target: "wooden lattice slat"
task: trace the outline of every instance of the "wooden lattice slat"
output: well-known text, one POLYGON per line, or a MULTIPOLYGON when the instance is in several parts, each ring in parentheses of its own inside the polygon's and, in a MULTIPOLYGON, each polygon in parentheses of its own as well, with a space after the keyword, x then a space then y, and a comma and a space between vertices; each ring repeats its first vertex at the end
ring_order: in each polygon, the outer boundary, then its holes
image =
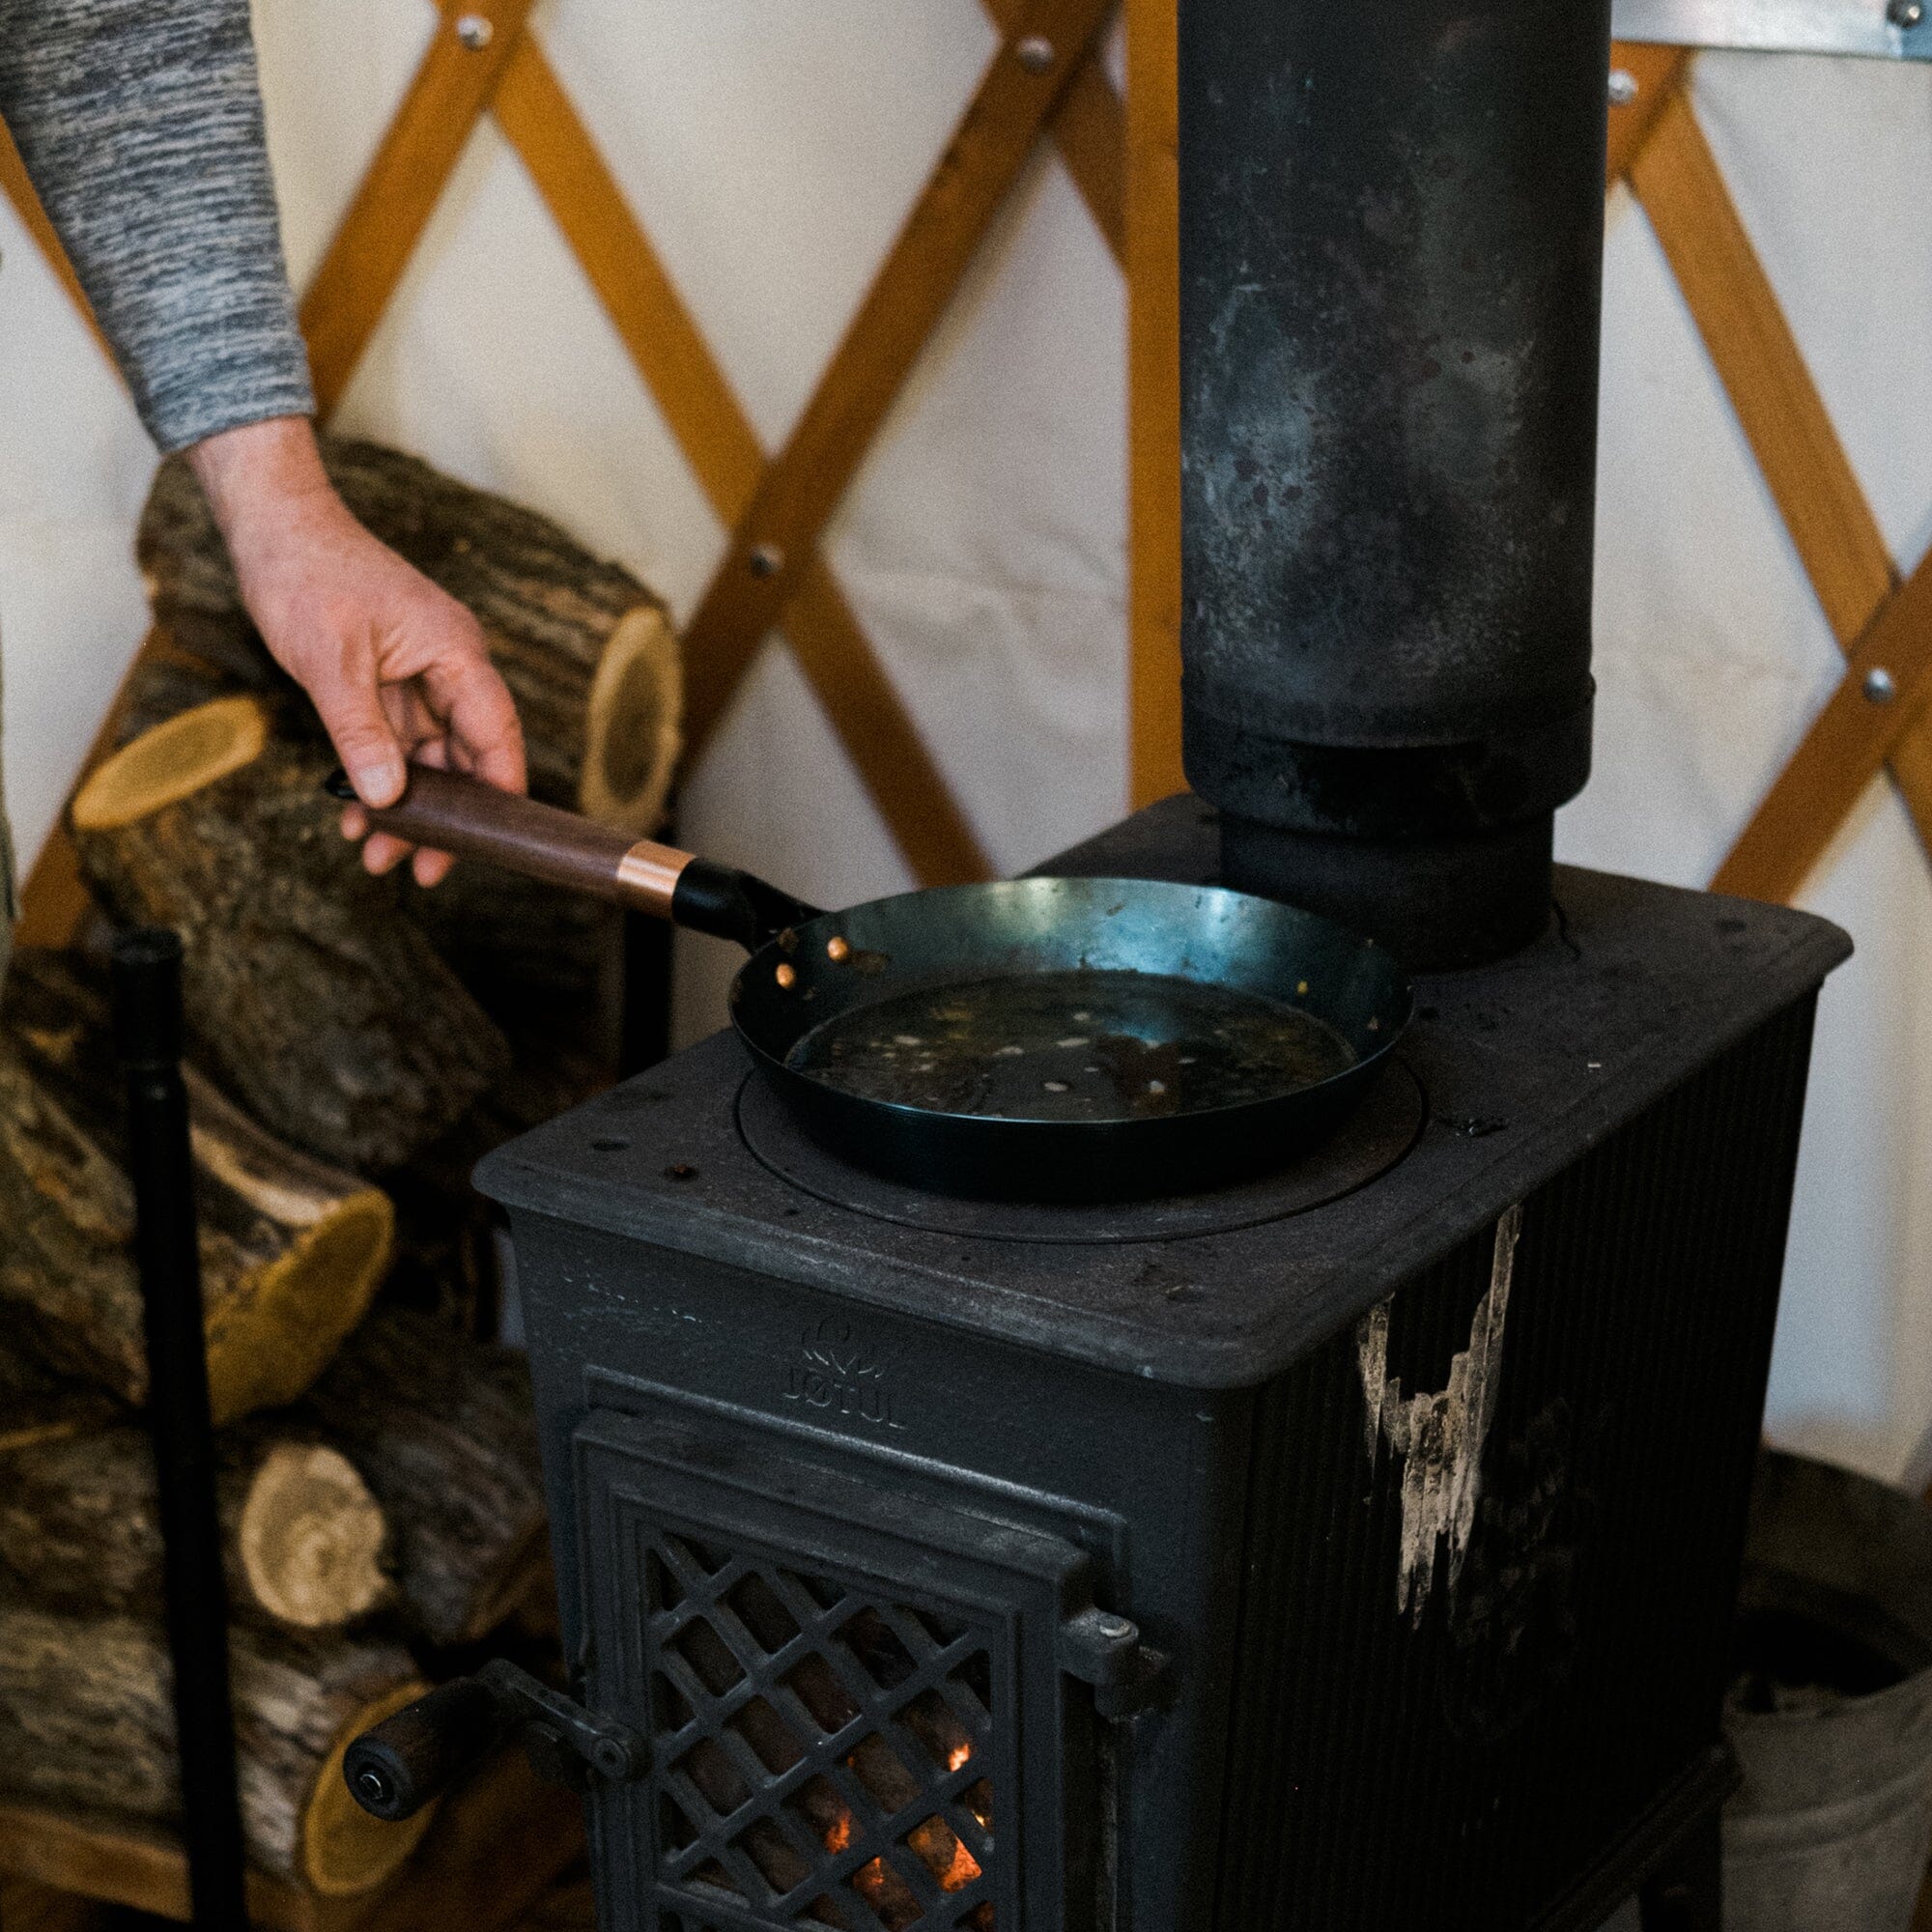
POLYGON ((1649 137, 1634 159, 1631 180, 1686 298, 1836 639, 1849 649, 1897 584, 1889 554, 1687 98, 1679 91, 1665 103, 1649 137))
POLYGON ((332 412, 394 293, 468 142, 524 36, 532 0, 450 0, 414 76, 306 293, 300 310, 321 417, 332 412))
POLYGON ((1128 336, 1129 440, 1129 801, 1139 808, 1183 787, 1179 701, 1181 578, 1178 35, 1175 0, 1127 0, 1127 89, 1129 318, 1128 336))
POLYGON ((778 621, 825 526, 963 277, 1045 122, 1066 91, 1105 19, 1109 0, 1031 0, 996 55, 781 452, 769 467, 686 634, 686 729, 693 753, 701 752, 758 645, 778 621), (1029 46, 1045 46, 1052 56, 1043 67, 1027 58, 1029 46))
POLYGON ((1848 658, 1847 673, 1757 810, 1714 881, 1717 890, 1783 902, 1796 895, 1905 734, 1923 731, 1932 693, 1932 559, 1927 559, 1890 599, 1848 658), (1878 670, 1887 674, 1895 696, 1876 703, 1866 695, 1865 680, 1878 670))
POLYGON ((1692 56, 1687 49, 1618 43, 1612 47, 1611 73, 1623 75, 1635 89, 1625 99, 1613 99, 1608 111, 1606 186, 1611 188, 1624 180, 1660 116, 1689 76, 1692 56))
POLYGON ((1848 667, 1840 685, 1734 844, 1713 881, 1716 890, 1778 901, 1795 897, 1888 758, 1926 847, 1932 851, 1932 720, 1923 716, 1932 697, 1932 589, 1914 582, 1901 589, 1880 530, 1688 99, 1689 63, 1680 58, 1640 122, 1626 123, 1628 178, 1653 225, 1848 667))
MULTIPOLYGON (((721 521, 733 527, 750 505, 766 465, 754 430, 535 41, 526 41, 506 73, 496 101, 497 119, 530 174, 721 521)), ((800 575, 785 623, 801 666, 915 873, 926 884, 954 883, 988 876, 989 864, 824 561, 813 555, 800 575)))
MULTIPOLYGON (((1118 263, 1125 263, 1125 136, 1123 104, 1105 74, 1097 47, 1077 63, 1074 76, 1050 119, 1049 131, 1092 217, 1118 263)), ((995 27, 1009 40, 1024 32, 1024 0, 980 0, 995 27)))
POLYGON ((1050 132, 1089 211, 1117 264, 1124 267, 1126 256, 1124 174, 1126 146, 1124 107, 1095 57, 1091 55, 1081 66, 1053 119, 1050 132))
POLYGON ((89 301, 31 184, 16 146, 4 123, 0 123, 0 186, 102 352, 113 365, 112 352, 101 333, 89 301))

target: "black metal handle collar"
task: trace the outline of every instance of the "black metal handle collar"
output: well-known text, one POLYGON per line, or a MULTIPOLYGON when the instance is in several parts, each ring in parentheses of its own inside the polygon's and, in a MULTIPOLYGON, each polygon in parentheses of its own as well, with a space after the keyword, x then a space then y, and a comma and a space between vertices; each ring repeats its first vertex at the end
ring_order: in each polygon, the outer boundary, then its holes
POLYGON ((822 916, 819 910, 748 872, 696 857, 682 869, 673 896, 670 915, 676 925, 733 941, 752 953, 788 930, 822 916))

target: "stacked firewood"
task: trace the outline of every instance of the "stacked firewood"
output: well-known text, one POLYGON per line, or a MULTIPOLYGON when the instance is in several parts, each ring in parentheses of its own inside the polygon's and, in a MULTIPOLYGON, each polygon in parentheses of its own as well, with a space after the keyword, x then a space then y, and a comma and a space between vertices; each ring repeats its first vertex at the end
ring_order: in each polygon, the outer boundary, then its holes
MULTIPOLYGON (((370 1889, 409 1854, 416 1832, 364 1820, 337 1775, 344 1745, 522 1610, 540 1587, 546 1536, 527 1375, 520 1355, 477 1338, 489 1324, 493 1233, 467 1173, 489 1147, 604 1083, 616 934, 606 910, 469 867, 433 893, 363 872, 321 783, 333 759, 316 719, 249 626, 205 502, 185 465, 161 469, 139 535, 156 628, 123 695, 115 751, 77 790, 69 822, 99 927, 70 950, 21 952, 0 1000, 0 1801, 168 1833, 178 1815, 154 1464, 138 1410, 148 1395, 128 1158, 100 941, 116 923, 163 923, 184 937, 190 1105, 244 1824, 256 1866, 329 1896, 370 1889)), ((660 815, 678 736, 676 649, 661 607, 624 571, 589 557, 552 524, 371 444, 336 440, 327 450, 336 484, 367 525, 476 612, 525 718, 534 793, 644 834, 660 815)))

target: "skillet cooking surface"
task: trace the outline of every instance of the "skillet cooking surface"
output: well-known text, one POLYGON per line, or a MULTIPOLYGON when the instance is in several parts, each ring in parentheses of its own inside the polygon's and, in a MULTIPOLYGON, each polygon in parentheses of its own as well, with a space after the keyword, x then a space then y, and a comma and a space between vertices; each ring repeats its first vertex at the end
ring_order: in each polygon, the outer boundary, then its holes
POLYGON ((1093 1200, 1183 1193, 1279 1167, 1333 1130, 1358 1101, 1410 1017, 1410 988, 1394 960, 1371 943, 1307 912, 1216 888, 1141 879, 1034 878, 934 890, 821 915, 782 933, 749 958, 733 988, 733 1022, 760 1067, 806 1132, 830 1151, 923 1189, 985 1199, 1093 1200))
POLYGON ((923 986, 855 1009, 810 1030, 786 1055, 787 1065, 828 1086, 868 1100, 956 1115, 1032 1122, 1125 1122, 1204 1111, 1285 1094, 1345 1071, 1357 1058, 1352 1048, 1317 1016, 1261 995, 1162 975, 1091 969, 987 978, 923 986))

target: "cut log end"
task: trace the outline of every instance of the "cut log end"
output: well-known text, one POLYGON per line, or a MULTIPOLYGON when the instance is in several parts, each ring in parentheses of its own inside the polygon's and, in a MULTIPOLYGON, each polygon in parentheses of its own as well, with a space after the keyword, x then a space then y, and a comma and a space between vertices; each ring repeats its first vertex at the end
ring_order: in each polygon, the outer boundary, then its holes
POLYGON ((427 1692, 428 1685, 416 1681, 394 1689, 360 1709, 341 1729, 322 1765, 303 1811, 301 1830, 301 1878, 321 1897, 348 1897, 365 1893, 383 1885, 408 1860, 433 1820, 437 1806, 432 1803, 408 1821, 385 1824, 362 1810, 350 1793, 341 1770, 347 1749, 358 1735, 427 1692))
POLYGON ((76 794, 70 811, 77 831, 105 831, 134 823, 248 765, 261 755, 268 739, 268 716, 252 697, 221 698, 180 714, 139 737, 102 763, 76 794))
POLYGON ((626 614, 613 628, 601 656, 589 695, 578 805, 587 816, 640 836, 655 830, 663 818, 682 743, 682 676, 678 642, 664 612, 653 606, 641 606, 626 614))
POLYGON ((297 1628, 321 1629, 345 1623, 375 1606, 387 1582, 380 1566, 387 1527, 383 1512, 353 1465, 337 1451, 323 1444, 277 1443, 263 1460, 241 1515, 237 1534, 239 1558, 257 1602, 271 1615, 297 1628))
POLYGON ((264 1267, 210 1321, 208 1356, 211 1405, 218 1427, 258 1408, 281 1406, 301 1396, 368 1310, 388 1261, 394 1235, 394 1210, 386 1194, 370 1187, 334 1203, 321 1218, 300 1233, 287 1250, 264 1267))

